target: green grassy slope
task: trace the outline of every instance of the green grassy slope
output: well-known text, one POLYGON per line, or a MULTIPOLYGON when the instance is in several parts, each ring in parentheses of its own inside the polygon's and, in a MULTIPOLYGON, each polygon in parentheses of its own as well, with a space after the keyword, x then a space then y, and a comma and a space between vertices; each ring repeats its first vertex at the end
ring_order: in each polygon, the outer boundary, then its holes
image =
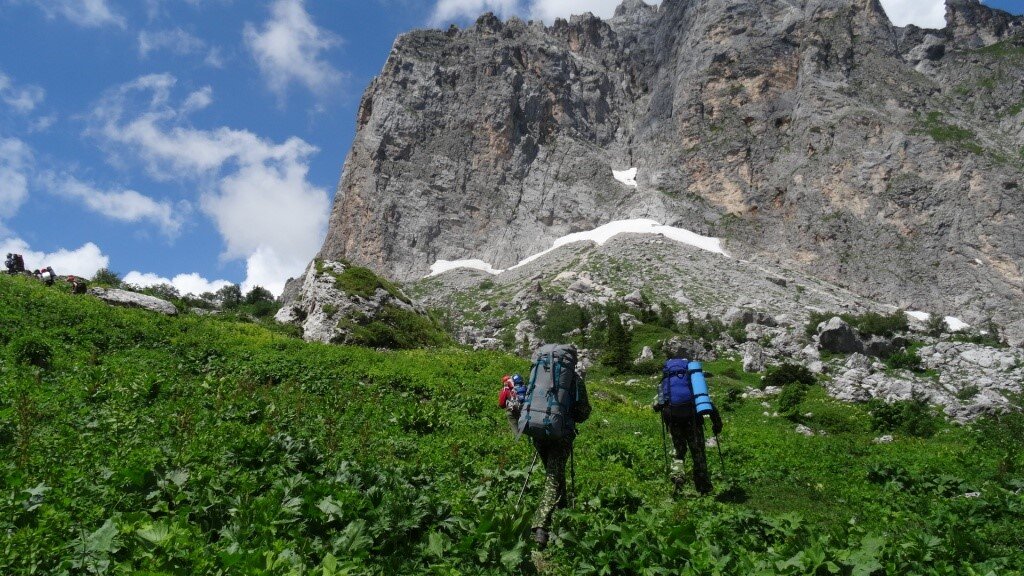
POLYGON ((205 317, 166 318, 141 311, 110 308, 91 297, 72 297, 25 279, 2 276, 0 291, 0 574, 492 574, 534 572, 557 574, 896 574, 1010 574, 1024 565, 1022 459, 973 429, 946 427, 930 440, 898 437, 892 445, 875 445, 865 410, 832 402, 814 388, 802 405, 830 435, 805 438, 758 401, 736 398, 735 361, 713 363, 712 392, 722 403, 727 427, 722 439, 728 475, 710 451, 717 497, 701 499, 692 490, 673 498, 664 476, 660 425, 648 408, 655 381, 598 376, 590 384, 595 414, 582 428, 576 451, 577 506, 556 516, 557 542, 544 556, 530 555, 524 537, 540 485, 539 472, 518 511, 513 505, 532 453, 526 441, 515 443, 495 402, 500 374, 527 369, 522 359, 496 353, 447 350, 391 352, 310 344, 254 326, 205 317), (32 347, 51 352, 47 369, 27 365, 32 347))

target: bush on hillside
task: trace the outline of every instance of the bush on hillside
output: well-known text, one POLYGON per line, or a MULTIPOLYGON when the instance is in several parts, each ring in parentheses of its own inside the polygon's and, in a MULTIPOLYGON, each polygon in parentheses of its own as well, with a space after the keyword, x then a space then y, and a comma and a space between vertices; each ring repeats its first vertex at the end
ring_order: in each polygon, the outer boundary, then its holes
POLYGON ((933 436, 939 427, 940 420, 928 403, 923 393, 914 390, 910 399, 888 403, 880 399, 874 399, 868 403, 868 407, 872 420, 872 430, 886 432, 898 432, 911 436, 927 438, 933 436))
POLYGON ((893 370, 898 370, 903 369, 918 372, 922 370, 922 361, 919 355, 913 351, 898 351, 889 356, 885 362, 888 367, 893 370))
POLYGON ((784 385, 778 399, 778 409, 780 414, 787 418, 792 420, 799 416, 799 407, 807 395, 808 385, 797 381, 791 381, 784 385))
POLYGON ((434 319, 395 306, 385 305, 373 319, 363 324, 357 323, 351 326, 349 336, 343 340, 347 344, 377 348, 400 349, 443 346, 452 342, 434 319))
POLYGON ((537 335, 546 342, 559 342, 565 334, 577 329, 583 330, 590 324, 590 315, 586 309, 576 304, 570 304, 560 301, 555 301, 549 305, 537 335))
POLYGON ((797 364, 786 363, 769 368, 768 372, 762 379, 762 389, 770 386, 783 387, 787 384, 796 383, 806 386, 810 386, 816 384, 816 379, 813 373, 805 367, 797 364))
POLYGON ((868 312, 860 315, 846 314, 839 314, 827 312, 812 312, 805 327, 805 331, 808 337, 812 336, 817 333, 817 328, 819 324, 837 316, 845 322, 859 331, 862 336, 877 336, 890 337, 899 332, 904 332, 908 330, 909 324, 906 314, 901 310, 889 315, 885 315, 873 312, 868 312))
POLYGON ((47 341, 37 334, 26 334, 15 338, 8 344, 9 352, 15 363, 39 368, 45 370, 51 366, 53 354, 53 348, 47 341))
POLYGON ((627 372, 632 368, 631 349, 631 334, 621 323, 619 305, 609 304, 606 309, 606 331, 605 352, 603 358, 605 364, 621 372, 627 372))
POLYGON ((105 267, 98 270, 93 276, 91 280, 91 283, 112 287, 120 287, 122 283, 120 276, 115 272, 105 267))

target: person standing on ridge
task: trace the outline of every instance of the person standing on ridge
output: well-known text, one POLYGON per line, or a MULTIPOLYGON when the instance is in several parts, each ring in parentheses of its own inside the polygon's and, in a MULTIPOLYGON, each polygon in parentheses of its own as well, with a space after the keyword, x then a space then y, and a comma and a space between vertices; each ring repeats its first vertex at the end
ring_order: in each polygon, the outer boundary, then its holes
POLYGON ((590 417, 591 409, 583 375, 577 362, 577 352, 574 346, 558 345, 545 345, 534 354, 530 385, 527 391, 519 422, 519 432, 530 436, 545 470, 544 489, 531 523, 534 540, 540 550, 547 547, 552 516, 556 509, 569 505, 566 482, 566 466, 572 457, 574 441, 577 434, 576 424, 584 422, 590 417))
POLYGON ((688 449, 693 461, 693 479, 696 490, 702 495, 710 493, 713 488, 708 472, 705 449, 705 440, 702 416, 708 415, 712 422, 712 430, 716 436, 722 431, 723 425, 719 412, 711 405, 700 363, 690 362, 685 359, 671 359, 665 362, 659 391, 653 409, 661 414, 663 424, 669 432, 675 454, 671 464, 670 477, 677 492, 685 483, 685 457, 688 449))

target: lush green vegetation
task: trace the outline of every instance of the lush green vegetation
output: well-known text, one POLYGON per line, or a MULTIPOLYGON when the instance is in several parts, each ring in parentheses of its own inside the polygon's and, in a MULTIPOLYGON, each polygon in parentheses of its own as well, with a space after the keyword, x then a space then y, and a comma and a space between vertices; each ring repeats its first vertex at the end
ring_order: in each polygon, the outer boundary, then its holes
POLYGON ((927 134, 936 142, 950 144, 979 155, 985 152, 984 148, 978 143, 976 134, 971 130, 947 123, 942 120, 942 112, 932 111, 921 119, 922 129, 927 134))
POLYGON ((392 296, 404 302, 409 303, 408 297, 396 286, 388 280, 381 277, 368 268, 357 266, 344 262, 345 267, 343 271, 339 273, 329 271, 324 267, 322 262, 318 260, 315 265, 319 274, 330 273, 335 280, 335 286, 340 290, 346 293, 364 298, 371 298, 379 288, 392 296))
POLYGON ((845 322, 856 329, 864 336, 881 336, 890 337, 899 332, 905 332, 908 328, 908 320, 906 314, 901 310, 888 315, 870 312, 857 315, 846 313, 830 313, 812 312, 809 316, 809 320, 806 326, 806 332, 808 336, 815 334, 819 324, 837 316, 845 322))
POLYGON ((556 514, 554 545, 540 557, 529 553, 525 536, 541 480, 537 471, 520 509, 513 507, 532 453, 527 442, 513 442, 502 412, 494 407, 500 375, 526 369, 524 360, 503 354, 452 349, 383 352, 365 348, 308 344, 255 325, 189 315, 175 318, 107 306, 88 296, 73 297, 25 278, 1 277, 0 287, 0 574, 241 574, 274 575, 397 574, 1010 574, 1024 566, 1024 475, 1019 443, 1024 425, 1018 413, 962 429, 933 417, 934 435, 923 439, 896 430, 893 444, 873 444, 873 421, 897 419, 829 399, 820 386, 809 386, 792 406, 807 425, 828 435, 801 437, 787 419, 766 417, 760 402, 743 398, 742 391, 760 379, 742 372, 735 358, 708 362, 712 390, 725 418, 722 463, 712 461, 715 497, 699 498, 693 490, 674 497, 665 478, 660 424, 649 408, 656 378, 638 382, 610 375, 590 379, 594 416, 582 428, 575 454, 576 508, 556 514))

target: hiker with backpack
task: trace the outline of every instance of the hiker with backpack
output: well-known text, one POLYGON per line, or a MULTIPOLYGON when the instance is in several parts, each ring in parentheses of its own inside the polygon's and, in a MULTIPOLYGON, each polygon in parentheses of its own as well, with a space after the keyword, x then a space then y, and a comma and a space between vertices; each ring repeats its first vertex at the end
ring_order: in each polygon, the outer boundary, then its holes
POLYGON ((577 424, 587 420, 592 411, 575 347, 570 345, 550 344, 541 347, 533 355, 530 377, 522 407, 518 427, 519 433, 530 437, 545 470, 544 490, 532 520, 531 529, 538 548, 543 550, 548 543, 551 518, 556 509, 569 505, 565 475, 567 462, 571 464, 577 424))
POLYGON ((678 492, 685 483, 685 456, 689 449, 693 463, 693 479, 696 490, 702 495, 710 493, 713 487, 709 477, 705 452, 704 415, 709 416, 712 422, 712 429, 716 437, 722 430, 723 425, 720 415, 711 403, 701 363, 675 358, 665 362, 656 402, 652 408, 661 414, 664 429, 668 430, 675 453, 670 469, 670 478, 678 492))
POLYGON ((517 373, 511 376, 507 375, 503 376, 502 381, 503 385, 499 395, 498 406, 506 411, 506 414, 513 433, 518 433, 518 421, 520 416, 522 404, 526 394, 526 387, 522 376, 517 373))
POLYGON ((25 272, 24 261, 22 255, 16 254, 8 253, 5 262, 6 272, 13 275, 25 272))

